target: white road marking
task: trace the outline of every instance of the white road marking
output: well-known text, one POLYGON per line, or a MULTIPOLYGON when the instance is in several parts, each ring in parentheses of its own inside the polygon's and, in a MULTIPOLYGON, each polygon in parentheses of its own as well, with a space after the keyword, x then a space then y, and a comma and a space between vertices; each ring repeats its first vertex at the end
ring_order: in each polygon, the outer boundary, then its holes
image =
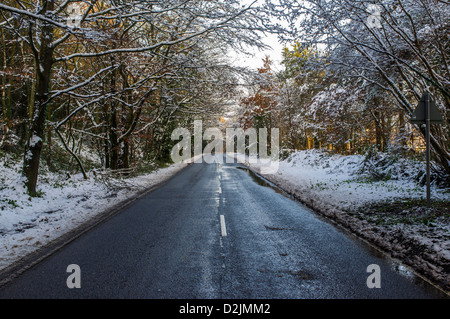
POLYGON ((220 219, 221 233, 222 237, 226 237, 227 235, 227 233, 226 228, 224 215, 220 215, 220 219))

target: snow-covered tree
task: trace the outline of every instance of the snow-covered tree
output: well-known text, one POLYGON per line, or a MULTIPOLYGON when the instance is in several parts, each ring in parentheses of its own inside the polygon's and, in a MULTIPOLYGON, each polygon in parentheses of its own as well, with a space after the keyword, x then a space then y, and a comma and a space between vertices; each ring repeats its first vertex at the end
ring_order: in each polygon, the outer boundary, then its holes
MULTIPOLYGON (((285 17, 290 24, 292 32, 290 38, 301 43, 306 47, 313 47, 323 51, 328 58, 328 69, 343 79, 360 79, 362 84, 377 86, 387 95, 396 99, 392 106, 402 119, 410 117, 424 91, 430 91, 440 110, 447 120, 450 107, 449 85, 450 81, 448 35, 450 6, 447 1, 423 0, 382 0, 376 1, 354 0, 308 0, 302 1, 281 0, 267 2, 267 6, 281 18, 285 17)), ((446 171, 450 172, 448 125, 443 127, 433 126, 431 141, 435 158, 446 171)), ((420 132, 424 133, 424 127, 416 127, 420 132)))
MULTIPOLYGON (((113 167, 126 166, 128 142, 139 125, 144 114, 153 123, 157 123, 159 118, 173 113, 160 110, 155 105, 164 105, 173 107, 188 104, 183 93, 195 87, 181 87, 189 82, 186 78, 187 70, 203 68, 204 56, 212 42, 224 48, 234 46, 238 48, 244 44, 265 47, 260 41, 258 32, 268 23, 267 17, 253 4, 243 6, 236 0, 207 1, 201 0, 109 0, 103 1, 41 0, 32 2, 20 1, 5 1, 0 4, 1 15, 0 26, 3 34, 7 33, 12 41, 21 45, 21 49, 27 50, 34 61, 32 65, 33 83, 32 89, 27 92, 31 114, 25 151, 23 170, 24 181, 30 194, 35 195, 46 125, 52 125, 68 150, 76 157, 60 130, 69 130, 68 137, 83 134, 97 137, 105 146, 105 165, 113 167), (173 81, 177 81, 176 88, 172 85, 173 81), (177 91, 179 98, 171 93, 177 91), (49 113, 53 116, 47 121, 49 113)), ((3 52, 11 50, 9 45, 3 52)))

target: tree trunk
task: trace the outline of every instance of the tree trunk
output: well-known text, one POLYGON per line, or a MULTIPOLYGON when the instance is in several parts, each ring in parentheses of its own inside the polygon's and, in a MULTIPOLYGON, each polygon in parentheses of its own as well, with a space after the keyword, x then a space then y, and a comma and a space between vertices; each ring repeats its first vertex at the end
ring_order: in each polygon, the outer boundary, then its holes
MULTIPOLYGON (((36 87, 35 100, 33 114, 30 125, 29 136, 25 150, 23 172, 24 182, 28 192, 31 196, 35 196, 38 177, 40 157, 43 143, 47 104, 49 97, 51 71, 53 63, 53 48, 50 47, 53 37, 53 25, 44 22, 41 31, 39 52, 35 51, 36 73, 36 87)), ((42 15, 54 10, 54 0, 49 0, 44 3, 42 15)))
POLYGON ((0 143, 0 149, 5 145, 10 127, 11 117, 11 98, 12 78, 10 78, 7 86, 7 56, 4 31, 2 28, 2 40, 3 54, 2 58, 3 62, 2 89, 2 93, 1 100, 2 104, 3 124, 3 136, 0 143))
POLYGON ((110 155, 109 157, 110 151, 109 144, 107 139, 105 139, 104 144, 104 155, 105 153, 104 162, 104 167, 105 169, 109 169, 110 167, 110 155))
POLYGON ((114 170, 118 169, 119 151, 119 145, 117 133, 118 128, 117 121, 117 114, 116 109, 115 102, 112 102, 111 104, 112 112, 111 110, 110 127, 109 137, 110 143, 110 168, 114 170))
POLYGON ((399 113, 399 134, 398 138, 399 140, 399 144, 403 147, 407 146, 407 141, 406 126, 404 113, 401 110, 399 113))
POLYGON ((376 146, 378 150, 378 151, 382 151, 383 147, 382 146, 382 131, 378 120, 376 120, 375 123, 375 128, 376 142, 376 146))
MULTIPOLYGON (((433 133, 433 128, 432 126, 431 133, 431 137, 430 142, 432 151, 434 151, 435 158, 436 160, 439 164, 446 172, 450 177, 450 155, 449 151, 445 148, 445 146, 440 144, 438 140, 438 137, 441 141, 441 139, 439 136, 436 138, 437 135, 433 133)), ((421 132, 424 137, 426 133, 425 126, 426 125, 420 125, 419 127, 421 132)))
POLYGON ((120 167, 118 168, 126 169, 130 167, 129 164, 129 153, 130 148, 129 146, 129 142, 128 138, 125 138, 123 141, 123 147, 122 152, 120 156, 120 167))

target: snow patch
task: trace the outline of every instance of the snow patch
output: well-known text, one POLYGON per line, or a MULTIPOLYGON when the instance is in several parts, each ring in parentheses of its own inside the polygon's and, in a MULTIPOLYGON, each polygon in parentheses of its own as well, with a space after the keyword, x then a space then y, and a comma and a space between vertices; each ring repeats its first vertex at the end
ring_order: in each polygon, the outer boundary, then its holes
POLYGON ((29 145, 30 147, 34 147, 37 144, 42 141, 42 139, 36 135, 33 134, 31 138, 30 137, 30 141, 29 145))

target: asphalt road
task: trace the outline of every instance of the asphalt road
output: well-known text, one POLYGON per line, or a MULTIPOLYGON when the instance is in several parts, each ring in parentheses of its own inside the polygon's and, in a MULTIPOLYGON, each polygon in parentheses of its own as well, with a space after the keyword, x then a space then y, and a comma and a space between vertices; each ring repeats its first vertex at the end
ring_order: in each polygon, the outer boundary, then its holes
POLYGON ((142 298, 161 299, 165 298, 236 299, 363 298, 438 298, 446 296, 407 269, 351 235, 328 222, 300 204, 270 187, 237 164, 193 164, 182 171, 164 185, 137 201, 126 209, 69 244, 0 289, 0 298, 142 298), (66 271, 70 264, 79 265, 81 288, 68 288, 66 281, 71 274, 66 271), (369 288, 367 267, 372 264, 379 265, 381 288, 369 288))

